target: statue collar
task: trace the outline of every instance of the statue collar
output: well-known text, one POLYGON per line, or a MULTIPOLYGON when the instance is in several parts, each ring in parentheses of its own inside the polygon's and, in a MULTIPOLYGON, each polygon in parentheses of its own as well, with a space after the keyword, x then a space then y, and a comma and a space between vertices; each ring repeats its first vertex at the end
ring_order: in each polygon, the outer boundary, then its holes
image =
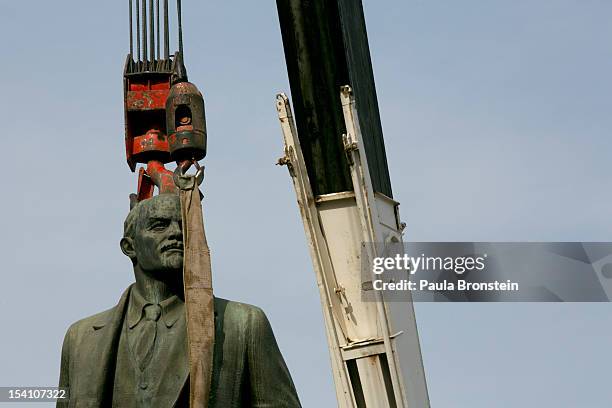
MULTIPOLYGON (((134 285, 131 291, 128 304, 127 317, 127 324, 130 329, 134 328, 142 319, 144 316, 144 308, 148 305, 153 304, 145 299, 134 285)), ((168 328, 172 327, 180 317, 184 315, 184 302, 177 296, 175 295, 159 303, 162 310, 161 318, 168 328)))

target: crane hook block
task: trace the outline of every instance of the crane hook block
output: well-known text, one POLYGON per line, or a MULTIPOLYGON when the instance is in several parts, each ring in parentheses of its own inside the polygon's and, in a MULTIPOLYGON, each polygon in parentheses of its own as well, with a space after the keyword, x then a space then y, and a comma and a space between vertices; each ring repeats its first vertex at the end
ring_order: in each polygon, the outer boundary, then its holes
POLYGON ((198 89, 194 84, 187 82, 180 82, 173 85, 169 93, 166 103, 166 127, 168 134, 168 140, 170 152, 172 159, 176 161, 193 160, 197 161, 203 159, 206 155, 207 134, 205 117, 204 100, 202 95, 198 89))

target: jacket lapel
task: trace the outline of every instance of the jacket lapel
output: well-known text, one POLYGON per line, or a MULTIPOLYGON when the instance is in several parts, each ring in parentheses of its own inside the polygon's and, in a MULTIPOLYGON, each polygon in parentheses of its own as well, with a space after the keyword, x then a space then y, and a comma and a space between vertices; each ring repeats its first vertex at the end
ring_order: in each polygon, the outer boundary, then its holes
MULTIPOLYGON (((177 407, 188 406, 190 398, 189 391, 189 371, 190 373, 187 331, 187 325, 184 319, 185 341, 183 344, 183 353, 182 358, 177 358, 178 372, 182 379, 179 383, 174 385, 172 388, 168 389, 163 385, 159 388, 166 390, 167 395, 172 396, 164 406, 173 407, 177 407)), ((215 337, 213 359, 213 368, 209 406, 216 406, 216 396, 219 380, 219 372, 222 366, 223 358, 223 345, 224 341, 223 330, 223 314, 225 310, 225 303, 214 297, 214 313, 215 337), (221 313, 221 318, 218 317, 221 313)))
POLYGON ((106 318, 93 323, 91 329, 89 339, 83 343, 87 345, 83 348, 81 356, 83 379, 83 395, 89 400, 97 401, 98 406, 112 407, 112 396, 119 340, 131 288, 131 285, 125 291, 116 307, 112 309, 106 318))

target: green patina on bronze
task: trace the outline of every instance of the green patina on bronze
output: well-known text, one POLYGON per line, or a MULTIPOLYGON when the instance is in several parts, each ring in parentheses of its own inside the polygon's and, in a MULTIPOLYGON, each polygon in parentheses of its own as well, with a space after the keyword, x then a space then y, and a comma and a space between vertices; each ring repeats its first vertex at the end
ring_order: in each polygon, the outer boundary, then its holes
MULTIPOLYGON (((126 290, 115 307, 74 323, 68 330, 63 343, 59 386, 70 388, 70 401, 57 403, 59 407, 189 407, 189 366, 187 352, 182 281, 183 243, 179 198, 175 195, 161 195, 142 202, 132 209, 126 220, 124 236, 121 241, 121 249, 132 261, 136 282, 126 290), (154 338, 145 348, 147 333, 154 338)), ((221 408, 242 407, 301 407, 296 391, 265 314, 257 307, 222 299, 214 298, 215 336, 212 381, 209 407, 221 408)))

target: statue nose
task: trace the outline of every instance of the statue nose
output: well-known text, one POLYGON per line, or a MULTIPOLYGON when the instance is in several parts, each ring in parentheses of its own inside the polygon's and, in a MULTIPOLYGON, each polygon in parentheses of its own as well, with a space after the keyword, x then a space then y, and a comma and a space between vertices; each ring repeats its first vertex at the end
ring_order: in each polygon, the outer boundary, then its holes
POLYGON ((182 238, 182 230, 180 224, 176 222, 172 222, 169 229, 170 229, 170 234, 174 237, 182 238))

